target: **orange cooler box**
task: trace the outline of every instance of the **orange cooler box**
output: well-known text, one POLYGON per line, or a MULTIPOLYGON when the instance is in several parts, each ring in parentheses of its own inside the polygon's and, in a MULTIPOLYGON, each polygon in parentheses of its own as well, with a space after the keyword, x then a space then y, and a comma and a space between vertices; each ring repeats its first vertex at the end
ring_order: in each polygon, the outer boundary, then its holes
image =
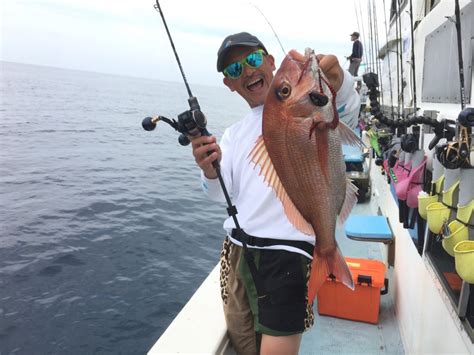
POLYGON ((377 324, 379 315, 380 295, 388 293, 388 279, 385 279, 385 264, 380 261, 345 257, 346 261, 351 271, 355 286, 354 292, 338 281, 329 279, 324 283, 317 296, 318 314, 377 324))

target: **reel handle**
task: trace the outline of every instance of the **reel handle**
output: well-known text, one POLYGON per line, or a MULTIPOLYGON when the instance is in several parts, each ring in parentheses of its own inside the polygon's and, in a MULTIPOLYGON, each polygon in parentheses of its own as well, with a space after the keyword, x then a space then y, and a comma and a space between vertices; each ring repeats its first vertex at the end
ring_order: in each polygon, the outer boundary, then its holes
POLYGON ((142 126, 144 130, 149 131, 153 131, 156 127, 157 122, 159 121, 159 117, 145 117, 142 122, 142 126))
MULTIPOLYGON (((190 144, 190 140, 186 134, 183 133, 182 132, 178 138, 178 142, 183 146, 186 146, 190 144)), ((199 130, 200 134, 200 136, 211 136, 210 132, 205 128, 203 128, 199 130)))

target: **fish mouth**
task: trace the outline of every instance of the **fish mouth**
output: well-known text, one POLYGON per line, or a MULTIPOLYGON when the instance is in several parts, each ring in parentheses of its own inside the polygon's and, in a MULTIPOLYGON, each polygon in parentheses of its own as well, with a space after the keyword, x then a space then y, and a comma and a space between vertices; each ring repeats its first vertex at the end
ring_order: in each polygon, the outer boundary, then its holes
POLYGON ((306 50, 304 55, 294 50, 290 51, 289 56, 292 61, 298 66, 300 74, 298 79, 298 83, 301 81, 308 71, 312 70, 313 64, 313 63, 316 59, 314 53, 314 51, 307 49, 306 50))
POLYGON ((252 92, 258 90, 263 87, 264 83, 264 82, 263 78, 259 77, 251 80, 246 85, 247 90, 251 91, 252 92))

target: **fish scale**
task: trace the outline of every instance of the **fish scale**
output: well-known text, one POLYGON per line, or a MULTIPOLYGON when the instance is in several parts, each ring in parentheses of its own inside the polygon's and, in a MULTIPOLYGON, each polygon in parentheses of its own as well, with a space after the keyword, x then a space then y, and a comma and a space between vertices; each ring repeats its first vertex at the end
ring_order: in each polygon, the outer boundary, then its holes
POLYGON ((334 92, 319 67, 318 61, 313 51, 307 50, 304 56, 295 51, 290 51, 283 61, 274 78, 264 105, 263 115, 262 134, 250 155, 253 162, 262 167, 260 173, 274 190, 281 203, 290 222, 300 231, 316 238, 312 269, 308 286, 308 297, 312 301, 327 277, 333 275, 348 287, 354 288, 352 277, 335 239, 337 215, 347 216, 357 200, 355 187, 346 178, 341 142, 357 145, 362 145, 358 137, 344 124, 338 121, 334 92), (328 98, 322 101, 318 99, 324 96, 328 98), (314 102, 312 97, 316 97, 319 101, 314 102))

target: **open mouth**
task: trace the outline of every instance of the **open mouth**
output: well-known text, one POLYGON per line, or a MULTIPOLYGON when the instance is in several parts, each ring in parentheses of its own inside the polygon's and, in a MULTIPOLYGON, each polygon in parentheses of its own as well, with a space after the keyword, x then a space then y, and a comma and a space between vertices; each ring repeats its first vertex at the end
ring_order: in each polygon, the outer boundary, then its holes
POLYGON ((248 86, 246 86, 249 91, 254 91, 259 89, 262 87, 263 87, 264 82, 262 78, 257 78, 255 79, 246 85, 248 86))

